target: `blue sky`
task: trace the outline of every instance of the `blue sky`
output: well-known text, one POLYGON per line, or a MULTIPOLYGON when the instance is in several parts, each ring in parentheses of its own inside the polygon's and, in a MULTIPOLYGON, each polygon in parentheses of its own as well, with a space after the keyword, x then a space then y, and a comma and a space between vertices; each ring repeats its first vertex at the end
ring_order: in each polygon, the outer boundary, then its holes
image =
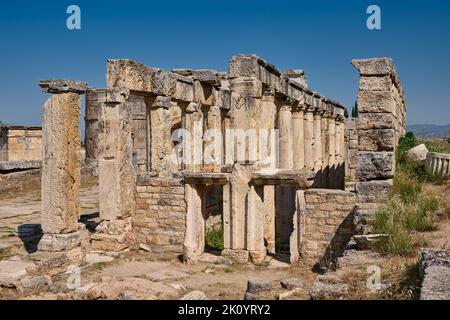
POLYGON ((105 87, 106 58, 131 58, 149 65, 168 69, 185 67, 227 70, 227 63, 232 56, 241 53, 254 53, 274 64, 282 71, 295 68, 305 69, 311 89, 351 107, 356 99, 358 73, 350 64, 351 59, 384 56, 392 57, 397 66, 408 100, 407 124, 449 124, 450 118, 450 0, 413 1, 409 0, 370 1, 360 0, 290 1, 241 0, 223 1, 78 1, 47 0, 5 2, 0 5, 0 121, 16 124, 38 125, 41 121, 41 106, 47 97, 36 84, 39 79, 56 78, 68 78, 87 81, 92 86, 105 87), (66 8, 72 4, 80 5, 82 30, 71 31, 66 28, 66 8), (382 30, 368 30, 366 9, 371 3, 381 7, 382 30))

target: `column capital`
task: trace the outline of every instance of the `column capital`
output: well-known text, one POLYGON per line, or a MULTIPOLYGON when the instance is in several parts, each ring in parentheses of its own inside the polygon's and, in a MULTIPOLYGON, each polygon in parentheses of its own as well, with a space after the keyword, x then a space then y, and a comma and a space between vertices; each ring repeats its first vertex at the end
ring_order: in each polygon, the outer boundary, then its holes
POLYGON ((165 109, 169 109, 171 105, 171 101, 170 97, 164 96, 157 96, 153 103, 151 108, 153 109, 157 109, 161 108, 165 109))

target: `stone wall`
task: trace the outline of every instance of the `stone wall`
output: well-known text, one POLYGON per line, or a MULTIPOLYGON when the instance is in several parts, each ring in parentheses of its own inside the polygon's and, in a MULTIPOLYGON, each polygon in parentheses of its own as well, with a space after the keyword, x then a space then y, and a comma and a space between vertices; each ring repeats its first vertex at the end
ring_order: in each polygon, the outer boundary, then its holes
POLYGON ((136 190, 136 208, 133 226, 137 241, 148 246, 152 252, 157 254, 170 253, 182 254, 185 230, 186 203, 184 197, 184 185, 182 180, 178 179, 170 179, 166 178, 152 177, 148 174, 142 173, 138 175, 136 190))
POLYGON ((0 161, 24 161, 35 160, 42 161, 42 129, 39 127, 31 127, 11 126, 9 127, 4 127, 0 128, 0 161))
POLYGON ((356 173, 357 178, 356 189, 361 201, 370 202, 376 202, 385 197, 391 188, 395 171, 395 158, 396 148, 399 140, 405 133, 405 125, 406 103, 404 93, 402 88, 392 60, 388 58, 376 58, 361 60, 353 60, 352 64, 360 73, 358 96, 358 119, 357 123, 358 137, 358 157, 356 173))
POLYGON ((304 227, 305 229, 302 244, 301 255, 305 263, 312 265, 318 263, 321 265, 329 266, 333 264, 335 258, 341 255, 346 245, 353 234, 353 212, 356 201, 356 194, 348 191, 323 189, 310 189, 305 192, 305 200, 306 206, 304 227))

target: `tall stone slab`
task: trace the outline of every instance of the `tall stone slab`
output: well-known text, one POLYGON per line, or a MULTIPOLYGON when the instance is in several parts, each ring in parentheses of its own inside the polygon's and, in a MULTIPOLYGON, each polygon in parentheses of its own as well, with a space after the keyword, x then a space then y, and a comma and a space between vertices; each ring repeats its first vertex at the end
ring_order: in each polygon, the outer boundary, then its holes
POLYGON ((80 148, 81 144, 81 136, 79 126, 81 107, 81 94, 85 92, 87 87, 85 83, 69 80, 47 80, 38 83, 45 92, 54 94, 45 102, 43 109, 43 158, 41 182, 42 209, 41 218, 41 223, 44 234, 38 246, 39 251, 58 252, 66 257, 64 261, 78 263, 84 258, 80 247, 81 239, 78 230, 78 221, 80 214, 79 196, 81 180, 80 148))
POLYGON ((103 221, 96 227, 96 232, 92 237, 92 248, 102 250, 120 251, 130 246, 132 239, 130 232, 132 220, 134 213, 134 189, 135 181, 132 160, 132 148, 130 108, 126 101, 130 92, 126 89, 107 90, 106 101, 101 105, 100 116, 99 155, 99 189, 100 217, 103 221))

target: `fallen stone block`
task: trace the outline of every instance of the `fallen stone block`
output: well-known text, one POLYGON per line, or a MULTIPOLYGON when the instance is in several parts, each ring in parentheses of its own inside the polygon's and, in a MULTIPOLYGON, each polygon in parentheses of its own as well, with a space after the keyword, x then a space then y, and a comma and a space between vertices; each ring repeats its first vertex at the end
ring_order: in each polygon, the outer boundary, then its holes
POLYGON ((264 279, 255 279, 257 278, 248 280, 247 285, 247 292, 254 294, 257 294, 262 292, 269 291, 272 289, 272 285, 271 281, 264 279))
POLYGON ((0 161, 0 172, 6 172, 19 171, 37 169, 41 168, 42 161, 32 160, 21 160, 19 161, 0 161))
POLYGON ((337 299, 341 299, 347 295, 348 295, 348 284, 335 284, 325 283, 318 281, 316 281, 313 286, 310 292, 311 299, 316 300, 327 300, 331 299, 333 300, 337 299))
POLYGON ((421 274, 423 279, 420 296, 420 300, 450 300, 450 250, 440 251, 427 249, 423 249, 420 254, 420 262, 421 274))
POLYGON ((202 292, 200 291, 192 291, 181 298, 180 300, 208 300, 206 295, 202 292))
POLYGON ((27 269, 35 266, 35 265, 31 262, 4 260, 0 262, 0 287, 13 288, 17 287, 21 279, 28 275, 27 269))
POLYGON ((412 161, 425 161, 428 153, 428 150, 424 143, 415 147, 410 149, 405 153, 403 157, 405 160, 412 161))
POLYGON ((304 282, 302 279, 298 278, 287 278, 280 281, 281 286, 285 289, 291 290, 304 287, 304 282))

